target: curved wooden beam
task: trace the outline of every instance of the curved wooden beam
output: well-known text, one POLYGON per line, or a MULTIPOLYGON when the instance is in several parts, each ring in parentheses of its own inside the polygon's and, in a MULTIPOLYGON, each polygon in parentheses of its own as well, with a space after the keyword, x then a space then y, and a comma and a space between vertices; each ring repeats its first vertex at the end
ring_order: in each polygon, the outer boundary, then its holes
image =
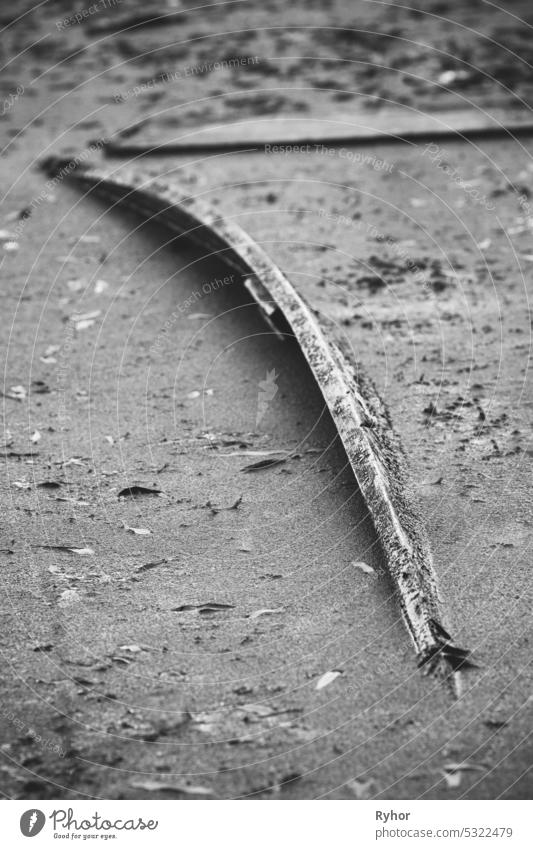
POLYGON ((242 275, 259 307, 271 323, 281 316, 289 325, 304 354, 337 428, 352 469, 374 524, 396 592, 402 614, 416 651, 420 667, 445 679, 456 694, 458 686, 457 672, 469 664, 469 652, 456 646, 445 627, 428 538, 412 497, 404 456, 385 407, 372 383, 363 373, 350 351, 337 336, 333 322, 314 311, 262 248, 237 224, 224 218, 217 210, 190 196, 174 183, 151 177, 138 170, 116 174, 94 167, 74 166, 63 159, 52 158, 42 164, 50 174, 67 176, 85 189, 103 196, 144 216, 153 217, 210 253, 214 253, 242 275))

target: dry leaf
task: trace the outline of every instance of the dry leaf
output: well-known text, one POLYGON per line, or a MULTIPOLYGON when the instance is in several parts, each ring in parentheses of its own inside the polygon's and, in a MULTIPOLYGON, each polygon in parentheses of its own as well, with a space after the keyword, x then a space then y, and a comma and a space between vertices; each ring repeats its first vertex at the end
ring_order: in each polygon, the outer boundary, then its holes
POLYGON ((59 607, 67 607, 77 603, 81 600, 79 595, 76 590, 66 590, 62 592, 59 601, 59 607))
POLYGON ((462 69, 453 70, 446 70, 440 73, 438 77, 438 82, 442 85, 447 86, 451 86, 457 83, 463 83, 472 79, 471 75, 469 71, 462 69))
POLYGON ((78 313, 72 316, 71 315, 72 321, 88 321, 93 318, 98 318, 102 310, 93 310, 90 312, 78 313))
POLYGON ((264 470, 264 469, 286 463, 286 458, 273 458, 269 459, 262 460, 256 463, 241 468, 241 471, 248 473, 253 472, 264 470))
POLYGON ((51 357, 56 353, 58 353, 61 349, 61 345, 57 345, 53 344, 52 345, 48 345, 44 352, 44 357, 51 357))
POLYGON ((444 764, 443 769, 443 776, 449 789, 455 789, 460 786, 464 772, 485 772, 487 768, 485 765, 476 763, 469 761, 455 763, 453 762, 444 764))
POLYGON ((53 550, 65 552, 75 553, 82 556, 93 555, 95 553, 93 549, 88 547, 80 547, 61 545, 51 545, 46 544, 42 545, 36 545, 32 547, 48 550, 53 550))
POLYGON ((41 643, 34 646, 33 649, 34 652, 49 652, 54 647, 53 644, 49 643, 41 643))
POLYGON ((316 691, 320 690, 324 688, 330 684, 338 677, 343 673, 338 670, 330 670, 323 674, 316 684, 316 691))
POLYGON ((22 400, 26 397, 27 393, 25 387, 21 385, 16 385, 11 387, 10 388, 7 397, 18 400, 22 400))
POLYGON ((311 729, 303 728, 289 724, 288 726, 296 739, 301 742, 307 743, 315 740, 321 736, 323 732, 317 729, 311 729))
POLYGON ((75 293, 81 291, 86 285, 86 281, 79 279, 72 279, 67 282, 67 286, 71 292, 75 293))
POLYGON ((462 779, 462 774, 460 771, 456 772, 451 772, 443 771, 443 774, 447 787, 451 789, 455 789, 459 787, 461 783, 462 779))
POLYGON ((133 497, 145 495, 161 495, 161 490, 155 487, 147 487, 143 485, 138 485, 134 484, 124 488, 119 492, 117 497, 133 497))
POLYGON ((164 782, 147 779, 149 780, 135 780, 130 782, 130 786, 149 792, 174 792, 187 795, 206 796, 215 796, 214 791, 210 788, 198 785, 192 785, 169 782, 164 782))
POLYGON ((271 706, 260 703, 248 703, 243 705, 241 709, 246 712, 246 713, 263 717, 272 715, 275 712, 271 706))
POLYGON ((168 559, 163 557, 162 559, 137 566, 134 571, 137 573, 147 571, 160 565, 166 564, 177 560, 177 558, 172 558, 168 559))
POLYGON ((370 778, 366 781, 362 779, 356 778, 346 783, 346 785, 353 793, 356 799, 369 799, 373 798, 376 792, 376 784, 374 779, 370 778))
POLYGON ((267 456, 282 453, 282 450, 278 449, 262 450, 255 450, 252 449, 248 450, 243 450, 230 452, 226 452, 219 455, 224 457, 235 456, 251 456, 249 457, 258 456, 267 456))
POLYGON ((98 295, 102 294, 109 288, 109 284, 104 280, 101 279, 96 281, 94 288, 94 292, 98 295))
POLYGON ((256 619, 264 615, 271 615, 280 613, 284 612, 284 608, 278 608, 276 609, 260 609, 256 611, 249 615, 249 619, 256 619))
POLYGON ((452 762, 444 764, 444 769, 450 771, 474 771, 481 772, 486 771, 487 767, 485 764, 480 764, 466 760, 468 761, 456 762, 458 763, 452 762))
POLYGON ((181 612, 198 611, 198 613, 205 615, 235 608, 230 604, 212 602, 198 605, 185 604, 172 609, 173 612, 181 612))
POLYGON ((95 319, 101 314, 101 310, 96 310, 88 313, 82 314, 76 314, 70 317, 75 326, 76 330, 82 330, 86 329, 91 326, 95 324, 95 319))
POLYGON ((83 466, 85 466, 85 462, 80 458, 76 457, 71 457, 66 461, 62 461, 58 464, 64 466, 64 467, 72 465, 83 466))
POLYGON ((364 562, 362 561, 352 561, 352 565, 355 567, 368 574, 375 573, 375 570, 370 566, 364 562))
POLYGON ((74 504, 78 506, 89 506, 89 502, 70 497, 60 496, 56 496, 55 499, 56 501, 70 503, 74 504))

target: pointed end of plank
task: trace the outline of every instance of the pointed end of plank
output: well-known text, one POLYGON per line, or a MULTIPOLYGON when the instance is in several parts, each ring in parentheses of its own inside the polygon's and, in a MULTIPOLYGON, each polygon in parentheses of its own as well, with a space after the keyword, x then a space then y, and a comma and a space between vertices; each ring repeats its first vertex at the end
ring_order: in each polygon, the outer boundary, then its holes
POLYGON ((51 178, 62 176, 66 173, 75 170, 79 165, 75 157, 71 158, 52 155, 39 160, 39 165, 40 169, 51 178))
POLYGON ((439 645, 423 654, 419 660, 418 665, 425 675, 430 675, 442 681, 449 690, 454 699, 460 698, 462 690, 462 674, 468 669, 479 667, 470 658, 471 652, 454 645, 448 639, 443 639, 439 645))

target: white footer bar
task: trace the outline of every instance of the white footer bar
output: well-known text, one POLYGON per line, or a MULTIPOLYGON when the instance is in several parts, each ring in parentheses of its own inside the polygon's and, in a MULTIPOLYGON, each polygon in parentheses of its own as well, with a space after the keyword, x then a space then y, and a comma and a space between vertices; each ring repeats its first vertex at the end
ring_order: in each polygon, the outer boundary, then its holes
POLYGON ((243 801, 198 800, 138 801, 16 801, 0 802, 1 843, 6 847, 31 846, 35 848, 66 845, 133 847, 185 847, 193 849, 297 849, 366 849, 370 847, 444 848, 448 846, 523 849, 533 848, 533 804, 529 801, 243 801))

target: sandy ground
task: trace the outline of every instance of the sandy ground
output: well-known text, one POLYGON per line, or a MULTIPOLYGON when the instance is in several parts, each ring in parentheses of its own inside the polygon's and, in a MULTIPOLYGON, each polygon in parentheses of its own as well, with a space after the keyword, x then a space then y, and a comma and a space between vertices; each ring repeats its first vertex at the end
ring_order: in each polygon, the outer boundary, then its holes
POLYGON ((388 144, 302 153, 163 157, 136 163, 200 193, 252 232, 316 308, 333 318, 386 399, 405 448, 429 532, 443 593, 458 642, 474 650, 479 668, 467 674, 463 698, 452 703, 439 683, 420 677, 388 582, 375 535, 318 391, 291 339, 281 342, 267 328, 230 270, 160 229, 60 183, 50 187, 34 163, 49 152, 76 150, 150 114, 163 128, 255 114, 359 108, 364 99, 413 103, 421 109, 527 101, 530 83, 520 64, 528 57, 524 25, 506 13, 434 2, 430 12, 443 18, 437 30, 429 15, 378 4, 306 4, 307 28, 297 25, 303 7, 246 3, 179 14, 165 25, 116 32, 138 7, 123 3, 82 23, 58 27, 70 9, 46 3, 9 27, 2 45, 10 76, 4 78, 4 129, 2 226, 20 246, 2 253, 4 450, 2 576, 1 788, 7 798, 257 797, 262 798, 528 798, 531 792, 529 629, 531 605, 529 480, 531 472, 530 295, 531 287, 531 140, 441 144, 439 150, 388 144), (261 58, 255 65, 179 77, 179 82, 128 94, 159 73, 245 54, 261 58), (464 69, 465 54, 475 69, 450 94, 433 83, 441 72, 464 69), (251 462, 291 454, 285 463, 253 474, 242 470, 251 462), (269 373, 277 389, 258 422, 258 408, 269 373), (139 484, 156 492, 118 494, 139 484), (342 37, 324 29, 326 19, 342 30, 342 37), (486 43, 497 32, 501 48, 486 43))

